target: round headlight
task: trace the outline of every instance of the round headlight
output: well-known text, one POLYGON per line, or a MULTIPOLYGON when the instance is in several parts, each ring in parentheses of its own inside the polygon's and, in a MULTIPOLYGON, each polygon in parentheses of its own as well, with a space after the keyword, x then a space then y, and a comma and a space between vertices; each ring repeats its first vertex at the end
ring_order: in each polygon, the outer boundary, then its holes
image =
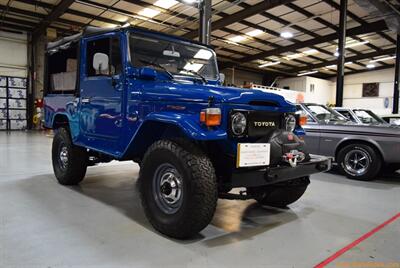
POLYGON ((288 115, 285 119, 285 127, 286 131, 291 132, 293 132, 295 130, 296 126, 296 119, 294 115, 288 115))
POLYGON ((239 112, 237 112, 231 116, 231 127, 233 134, 234 134, 238 136, 243 135, 246 129, 247 121, 246 117, 243 113, 239 112))

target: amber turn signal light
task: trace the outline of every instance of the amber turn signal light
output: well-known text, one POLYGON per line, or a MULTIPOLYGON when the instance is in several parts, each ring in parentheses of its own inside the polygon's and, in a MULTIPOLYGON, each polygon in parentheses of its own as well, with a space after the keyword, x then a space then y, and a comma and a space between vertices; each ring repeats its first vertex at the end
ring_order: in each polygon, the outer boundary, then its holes
POLYGON ((299 125, 301 126, 306 125, 307 121, 307 116, 303 114, 302 113, 299 117, 299 125))
POLYGON ((219 126, 221 123, 221 112, 220 108, 205 108, 207 109, 203 109, 200 114, 200 122, 210 127, 213 126, 219 126))

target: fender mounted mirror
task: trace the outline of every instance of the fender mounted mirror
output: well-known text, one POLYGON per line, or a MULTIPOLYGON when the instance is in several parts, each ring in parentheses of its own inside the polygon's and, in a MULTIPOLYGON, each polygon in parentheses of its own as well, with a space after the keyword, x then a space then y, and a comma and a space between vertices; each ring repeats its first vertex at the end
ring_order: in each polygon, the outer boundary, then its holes
POLYGON ((225 74, 224 73, 220 73, 219 75, 219 79, 221 84, 224 84, 225 80, 225 74))

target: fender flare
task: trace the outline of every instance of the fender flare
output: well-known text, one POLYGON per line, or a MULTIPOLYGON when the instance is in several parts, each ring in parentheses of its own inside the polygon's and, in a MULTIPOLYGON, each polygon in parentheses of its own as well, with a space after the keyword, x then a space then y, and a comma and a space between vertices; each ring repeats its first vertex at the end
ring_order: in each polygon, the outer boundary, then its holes
MULTIPOLYGON (((205 141, 212 140, 219 140, 224 139, 228 136, 226 130, 218 128, 214 130, 210 130, 205 127, 201 126, 199 122, 199 115, 195 114, 186 114, 170 112, 158 112, 149 114, 144 120, 141 126, 149 121, 166 123, 175 125, 189 138, 195 140, 205 141)), ((138 130, 139 132, 141 127, 140 126, 138 130)))
POLYGON ((335 159, 338 152, 338 150, 343 144, 351 141, 355 143, 358 141, 368 143, 372 145, 377 149, 379 154, 381 155, 383 160, 385 161, 385 160, 382 148, 380 146, 376 141, 368 137, 357 135, 351 135, 353 136, 349 136, 342 139, 336 144, 335 151, 335 159))
POLYGON ((70 125, 70 120, 71 120, 69 115, 68 113, 60 112, 56 112, 58 113, 54 113, 54 115, 52 117, 50 124, 51 127, 54 128, 55 121, 57 117, 66 117, 68 122, 69 127, 70 125))
POLYGON ((149 130, 142 130, 152 123, 161 123, 164 127, 173 126, 188 139, 196 141, 203 141, 222 140, 227 138, 227 134, 226 130, 222 128, 218 128, 210 130, 199 123, 199 115, 195 114, 188 114, 169 112, 155 112, 147 115, 141 122, 129 143, 124 152, 121 153, 120 158, 126 158, 133 155, 143 154, 146 149, 154 142, 154 137, 159 138, 165 133, 152 132, 152 137, 144 137, 145 132, 149 130))

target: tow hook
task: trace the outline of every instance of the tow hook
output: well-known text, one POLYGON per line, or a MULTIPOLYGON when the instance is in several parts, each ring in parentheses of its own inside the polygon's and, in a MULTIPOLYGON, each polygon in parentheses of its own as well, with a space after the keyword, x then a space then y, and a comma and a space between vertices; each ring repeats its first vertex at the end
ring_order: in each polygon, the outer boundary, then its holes
POLYGON ((297 163, 301 162, 305 159, 305 155, 304 153, 297 150, 291 150, 290 152, 286 153, 282 156, 283 160, 284 161, 290 164, 291 167, 296 167, 297 165, 297 163))

